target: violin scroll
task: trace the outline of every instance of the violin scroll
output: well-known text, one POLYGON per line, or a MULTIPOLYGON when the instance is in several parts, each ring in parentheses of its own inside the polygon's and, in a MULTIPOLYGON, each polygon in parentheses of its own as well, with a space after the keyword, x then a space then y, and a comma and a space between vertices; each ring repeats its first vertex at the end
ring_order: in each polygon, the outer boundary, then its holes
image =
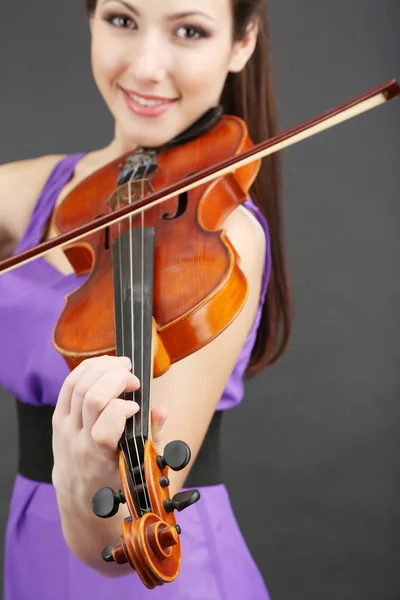
POLYGON ((92 511, 101 518, 108 518, 116 514, 121 504, 127 504, 131 516, 124 520, 120 541, 103 548, 102 557, 105 562, 129 563, 138 574, 145 586, 151 589, 174 580, 179 572, 181 559, 179 536, 182 530, 175 520, 174 511, 180 512, 200 499, 200 492, 196 490, 178 492, 171 500, 169 489, 170 481, 168 475, 170 469, 178 471, 184 468, 189 462, 191 457, 190 448, 183 441, 172 441, 165 447, 163 455, 159 455, 152 441, 148 439, 145 444, 144 459, 140 483, 133 482, 127 464, 127 457, 122 449, 119 453, 119 466, 122 489, 116 492, 109 488, 102 488, 93 496, 92 511), (148 500, 146 508, 142 509, 143 500, 146 496, 148 500))

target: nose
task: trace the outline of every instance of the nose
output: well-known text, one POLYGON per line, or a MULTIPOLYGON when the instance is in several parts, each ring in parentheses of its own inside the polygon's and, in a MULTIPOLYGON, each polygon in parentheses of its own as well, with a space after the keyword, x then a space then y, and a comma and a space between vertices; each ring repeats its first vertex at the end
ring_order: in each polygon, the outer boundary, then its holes
POLYGON ((158 34, 149 32, 145 35, 142 35, 141 38, 135 46, 134 53, 132 60, 132 72, 136 80, 140 82, 144 82, 158 83, 164 79, 168 71, 168 50, 162 42, 158 34))

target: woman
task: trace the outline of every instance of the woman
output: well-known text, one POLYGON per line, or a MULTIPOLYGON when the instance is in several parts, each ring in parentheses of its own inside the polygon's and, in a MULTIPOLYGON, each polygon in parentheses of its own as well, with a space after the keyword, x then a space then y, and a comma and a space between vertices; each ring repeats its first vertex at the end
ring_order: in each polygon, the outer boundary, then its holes
MULTIPOLYGON (((119 538, 124 511, 105 521, 92 514, 90 503, 93 493, 103 486, 119 488, 116 448, 127 418, 139 410, 136 404, 116 399, 125 390, 135 390, 140 384, 127 357, 103 357, 85 361, 71 373, 52 343, 52 332, 67 295, 83 283, 60 249, 0 278, 0 325, 2 332, 0 383, 19 399, 20 431, 31 436, 31 448, 26 437, 10 508, 5 555, 5 599, 78 600, 89 597, 102 600, 127 591, 130 598, 199 599, 241 598, 268 599, 268 593, 238 528, 221 477, 210 473, 203 450, 205 438, 216 453, 215 438, 209 432, 218 428, 216 416, 242 401, 244 374, 253 375, 280 356, 288 340, 290 327, 288 283, 282 241, 278 162, 276 156, 266 160, 251 191, 252 198, 228 217, 224 227, 241 260, 240 264, 250 286, 245 306, 231 326, 202 350, 174 364, 165 375, 153 380, 152 436, 160 451, 169 440, 184 439, 192 450, 192 461, 183 471, 171 473, 171 496, 187 484, 201 488, 201 500, 179 515, 182 550, 182 569, 174 582, 149 592, 130 568, 102 561, 101 549, 119 538), (34 439, 43 426, 45 410, 52 419, 54 466, 51 474, 43 474, 45 459, 33 458, 44 444, 43 438, 34 439)), ((47 156, 0 167, 0 256, 21 251, 55 235, 51 217, 66 194, 91 173, 138 145, 157 147, 178 136, 209 109, 221 103, 226 113, 245 118, 254 143, 277 133, 269 71, 265 6, 263 0, 202 0, 201 6, 192 0, 86 0, 92 39, 92 65, 95 82, 115 121, 115 136, 107 147, 84 155, 47 156), (19 194, 17 209, 9 203, 18 182, 19 194)))

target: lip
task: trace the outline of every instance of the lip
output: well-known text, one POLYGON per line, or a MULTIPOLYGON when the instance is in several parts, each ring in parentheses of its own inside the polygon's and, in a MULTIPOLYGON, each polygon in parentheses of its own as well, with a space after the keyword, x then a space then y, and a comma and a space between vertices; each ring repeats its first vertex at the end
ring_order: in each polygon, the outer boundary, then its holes
POLYGON ((170 98, 151 95, 142 94, 134 90, 130 90, 122 87, 120 86, 121 90, 129 95, 129 94, 137 96, 144 99, 145 100, 152 100, 166 102, 173 102, 177 100, 177 98, 170 98))
POLYGON ((124 89, 125 88, 120 87, 129 110, 135 114, 144 117, 157 117, 166 113, 175 103, 178 99, 172 99, 140 94, 136 92, 124 89), (129 94, 132 94, 145 100, 155 100, 161 103, 153 106, 144 106, 133 99, 129 94))

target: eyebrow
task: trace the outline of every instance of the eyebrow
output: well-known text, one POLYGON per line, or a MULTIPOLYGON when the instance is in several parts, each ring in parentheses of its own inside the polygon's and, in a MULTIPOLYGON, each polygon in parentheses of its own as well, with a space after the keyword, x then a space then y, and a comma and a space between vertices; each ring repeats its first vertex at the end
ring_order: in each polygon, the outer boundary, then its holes
MULTIPOLYGON (((170 21, 176 20, 193 16, 202 16, 210 20, 215 21, 215 19, 206 13, 196 10, 194 11, 187 11, 173 14, 167 17, 167 20, 170 21)), ((139 12, 133 5, 128 2, 124 0, 104 0, 103 5, 111 1, 116 1, 123 5, 136 15, 140 16, 139 12)))

